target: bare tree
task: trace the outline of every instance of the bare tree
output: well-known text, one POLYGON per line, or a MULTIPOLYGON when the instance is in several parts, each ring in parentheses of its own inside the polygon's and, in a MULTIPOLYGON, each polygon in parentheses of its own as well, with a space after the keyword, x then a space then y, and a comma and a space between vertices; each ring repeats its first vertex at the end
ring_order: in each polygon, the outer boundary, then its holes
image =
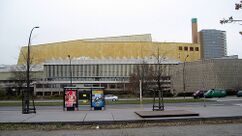
POLYGON ((141 80, 142 84, 143 93, 147 94, 151 90, 153 90, 154 99, 153 104, 153 110, 164 110, 164 98, 163 100, 164 94, 164 81, 165 77, 163 74, 164 72, 161 63, 167 58, 165 57, 168 52, 161 52, 159 46, 157 46, 152 56, 155 61, 153 64, 147 64, 144 59, 143 61, 140 65, 135 68, 135 72, 131 75, 130 80, 129 89, 130 89, 136 94, 138 94, 139 87, 139 83, 141 80), (158 94, 158 105, 156 105, 156 98, 158 94))
MULTIPOLYGON (((238 23, 242 22, 242 20, 240 19, 234 19, 232 16, 227 19, 224 19, 220 20, 220 23, 223 24, 235 22, 239 22, 238 23)), ((235 3, 235 10, 239 10, 242 9, 242 1, 238 2, 240 3, 235 3)), ((242 34, 241 30, 239 33, 242 35, 242 34)), ((240 25, 242 25, 241 23, 240 25)))
POLYGON ((148 91, 152 89, 152 86, 149 84, 153 81, 154 77, 153 78, 154 72, 153 67, 147 63, 146 64, 144 60, 143 63, 139 65, 136 66, 134 70, 134 73, 131 74, 129 80, 130 83, 129 83, 128 87, 131 92, 131 93, 136 94, 140 93, 139 92, 139 87, 140 87, 139 85, 141 80, 142 87, 142 91, 143 95, 150 95, 148 91))
POLYGON ((26 66, 24 65, 18 65, 20 66, 12 67, 11 70, 12 77, 11 75, 10 80, 14 82, 13 87, 16 88, 16 95, 20 95, 21 94, 21 90, 26 84, 25 85, 26 81, 26 71, 25 73, 26 66))
MULTIPOLYGON (((25 86, 26 88, 26 83, 27 79, 26 72, 27 67, 26 64, 21 64, 11 67, 10 72, 11 70, 11 78, 10 76, 9 80, 13 81, 13 85, 12 87, 16 88, 16 92, 17 94, 15 95, 21 95, 21 91, 25 86)), ((21 52, 20 52, 23 57, 25 61, 27 61, 27 57, 26 53, 24 53, 21 49, 21 52)), ((32 57, 30 59, 30 65, 31 63, 30 70, 36 65, 34 65, 32 64, 33 60, 33 54, 32 57)), ((30 73, 30 80, 32 80, 32 73, 30 73)))
MULTIPOLYGON (((34 96, 33 91, 30 87, 31 82, 33 81, 32 76, 32 69, 35 65, 31 64, 33 63, 33 56, 35 55, 30 55, 30 48, 28 45, 28 52, 26 52, 24 53, 21 49, 21 52, 20 52, 22 56, 27 63, 25 64, 17 65, 11 69, 12 77, 9 79, 13 81, 13 83, 14 83, 12 87, 15 87, 17 92, 17 96, 21 94, 22 98, 22 112, 23 114, 36 113, 36 110, 34 102, 34 96), (30 99, 32 100, 32 104, 30 104, 30 99)), ((29 46, 30 44, 30 37, 29 39, 29 46)), ((32 34, 32 31, 31 32, 32 34)))
POLYGON ((164 110, 164 98, 163 100, 164 95, 164 91, 162 87, 163 82, 162 81, 162 74, 161 61, 165 59, 164 57, 165 56, 160 54, 160 49, 158 45, 157 49, 157 53, 155 54, 156 62, 157 60, 156 64, 157 66, 155 70, 155 75, 154 75, 157 86, 157 89, 154 90, 154 97, 153 106, 153 110, 164 110), (158 106, 156 105, 155 104, 156 91, 158 91, 158 106))
POLYGON ((242 9, 242 1, 239 2, 241 3, 235 3, 235 10, 239 10, 242 9))

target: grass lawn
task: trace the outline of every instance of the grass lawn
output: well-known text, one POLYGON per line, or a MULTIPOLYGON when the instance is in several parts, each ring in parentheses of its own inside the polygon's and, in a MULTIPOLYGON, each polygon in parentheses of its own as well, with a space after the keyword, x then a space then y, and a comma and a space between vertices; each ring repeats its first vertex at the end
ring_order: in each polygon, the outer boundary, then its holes
MULTIPOLYGON (((191 99, 166 99, 165 98, 164 103, 179 103, 196 102, 203 102, 203 99, 193 99, 189 98, 191 99)), ((140 104, 140 101, 138 100, 120 100, 116 101, 106 101, 107 106, 108 105, 115 104, 140 104)), ((34 105, 39 106, 62 106, 63 104, 63 102, 59 101, 61 102, 52 101, 54 102, 49 101, 51 102, 44 102, 46 101, 40 102, 39 101, 34 103, 36 104, 34 105)), ((21 106, 21 101, 0 101, 0 106, 21 106)), ((153 103, 153 100, 151 99, 147 100, 143 100, 143 104, 146 104, 153 103)), ((79 101, 79 104, 82 105, 87 105, 90 103, 85 103, 81 101, 79 101)), ((158 100, 155 101, 158 102, 158 100)), ((208 101, 210 100, 205 100, 208 101)))

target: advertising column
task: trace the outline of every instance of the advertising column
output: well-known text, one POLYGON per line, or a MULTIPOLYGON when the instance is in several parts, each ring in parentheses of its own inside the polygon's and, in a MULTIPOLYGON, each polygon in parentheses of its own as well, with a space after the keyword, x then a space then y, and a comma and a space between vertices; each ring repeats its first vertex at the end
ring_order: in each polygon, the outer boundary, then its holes
POLYGON ((77 110, 78 108, 78 104, 77 93, 77 89, 73 88, 65 88, 64 91, 64 108, 66 108, 68 112, 69 111, 74 111, 76 107, 77 110))
POLYGON ((103 110, 101 109, 105 107, 104 92, 103 90, 102 90, 92 90, 92 100, 91 107, 93 107, 95 111, 96 110, 103 110))

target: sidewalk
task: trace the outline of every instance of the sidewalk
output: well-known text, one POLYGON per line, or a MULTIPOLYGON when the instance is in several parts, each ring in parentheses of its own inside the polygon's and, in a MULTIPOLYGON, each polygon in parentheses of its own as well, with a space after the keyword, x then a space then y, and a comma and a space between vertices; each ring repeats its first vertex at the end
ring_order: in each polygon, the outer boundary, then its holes
POLYGON ((183 120, 198 119, 205 120, 203 119, 235 118, 242 119, 242 107, 238 105, 239 106, 223 106, 193 107, 166 107, 166 110, 184 110, 192 112, 199 113, 199 116, 176 117, 156 118, 142 118, 134 112, 141 111, 151 111, 151 109, 145 108, 137 108, 117 109, 107 108, 103 111, 63 111, 62 109, 38 110, 36 114, 22 114, 21 111, 0 111, 0 123, 77 123, 81 124, 98 123, 106 123, 129 122, 151 121, 174 120, 183 120))

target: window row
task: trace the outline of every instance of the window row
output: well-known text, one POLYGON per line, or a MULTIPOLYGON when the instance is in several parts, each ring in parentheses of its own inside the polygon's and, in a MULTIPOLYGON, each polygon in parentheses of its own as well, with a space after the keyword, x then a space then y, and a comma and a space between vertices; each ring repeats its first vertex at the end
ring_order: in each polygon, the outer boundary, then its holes
POLYGON ((179 50, 183 51, 181 50, 188 51, 188 50, 191 51, 199 51, 199 47, 193 47, 183 46, 185 47, 179 46, 179 50))
MULTIPOLYGON (((132 73, 137 72, 137 68, 138 66, 141 72, 142 65, 130 64, 100 64, 98 65, 71 65, 73 66, 67 65, 45 65, 44 68, 45 74, 47 78, 50 77, 97 77, 101 76, 106 77, 111 76, 119 76, 117 77, 124 76, 130 76, 132 73)), ((169 65, 161 65, 160 70, 161 68, 162 73, 169 73, 169 65)), ((153 70, 155 71, 158 69, 158 65, 148 65, 153 67, 152 71, 153 70)))
POLYGON ((67 76, 77 77, 96 76, 126 76, 131 75, 129 74, 133 72, 133 65, 71 65, 73 66, 67 65, 48 65, 44 68, 46 75, 46 77, 69 77, 67 76))

